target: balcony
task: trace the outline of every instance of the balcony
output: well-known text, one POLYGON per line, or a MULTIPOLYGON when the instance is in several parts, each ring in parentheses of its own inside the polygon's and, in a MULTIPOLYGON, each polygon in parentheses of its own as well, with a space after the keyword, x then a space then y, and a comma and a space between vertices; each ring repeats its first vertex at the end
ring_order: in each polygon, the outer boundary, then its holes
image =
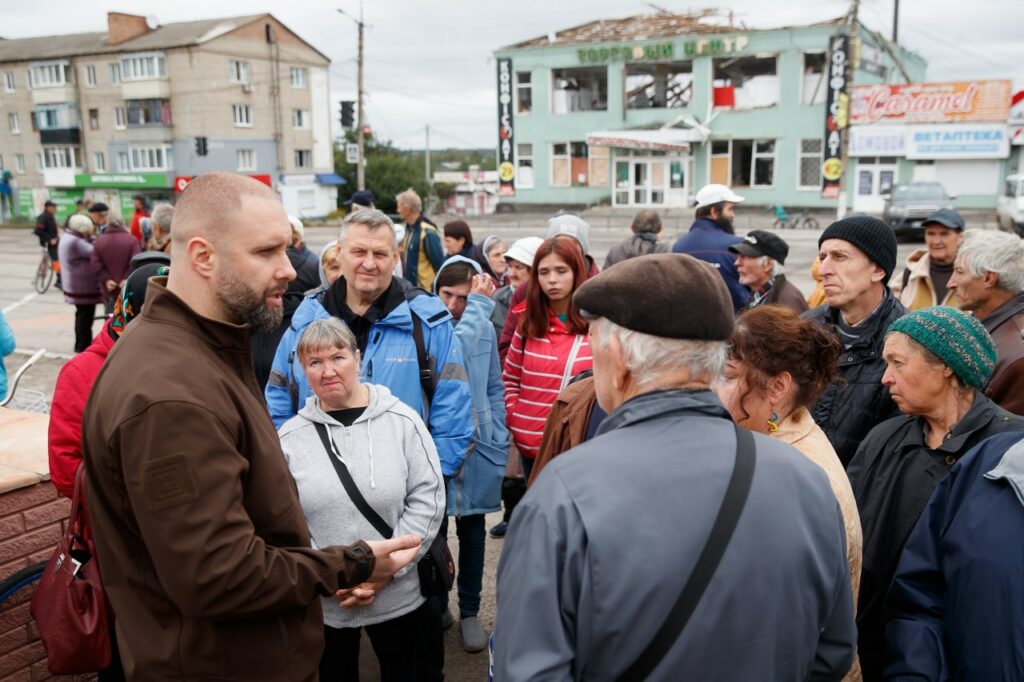
POLYGON ((74 86, 70 85, 57 85, 59 86, 34 87, 31 92, 33 105, 59 104, 77 101, 77 95, 74 86))
POLYGON ((78 126, 73 128, 65 128, 43 129, 39 131, 41 145, 79 145, 81 142, 81 131, 78 126))
POLYGON ((169 80, 165 78, 161 79, 141 80, 123 82, 121 86, 121 93, 124 100, 161 99, 165 99, 169 98, 171 93, 169 80))

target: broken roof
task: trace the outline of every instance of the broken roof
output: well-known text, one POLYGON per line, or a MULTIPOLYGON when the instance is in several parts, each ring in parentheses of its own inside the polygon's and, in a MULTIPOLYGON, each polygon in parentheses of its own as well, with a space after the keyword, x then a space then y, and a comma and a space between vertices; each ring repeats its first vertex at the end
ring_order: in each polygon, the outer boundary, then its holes
POLYGON ((138 37, 113 45, 108 44, 108 35, 107 31, 64 35, 56 35, 14 39, 0 39, 0 62, 29 61, 64 58, 87 55, 158 50, 199 45, 263 18, 273 15, 261 14, 173 23, 160 26, 138 37))
MULTIPOLYGON (((590 22, 554 33, 554 42, 547 36, 541 36, 507 46, 501 50, 520 49, 561 45, 589 44, 631 40, 644 40, 689 35, 719 34, 738 31, 784 30, 791 27, 779 27, 771 29, 756 29, 701 22, 705 18, 718 16, 714 10, 703 10, 689 14, 667 14, 643 15, 614 19, 603 19, 590 22)), ((838 25, 844 18, 807 25, 803 27, 826 27, 838 25)))

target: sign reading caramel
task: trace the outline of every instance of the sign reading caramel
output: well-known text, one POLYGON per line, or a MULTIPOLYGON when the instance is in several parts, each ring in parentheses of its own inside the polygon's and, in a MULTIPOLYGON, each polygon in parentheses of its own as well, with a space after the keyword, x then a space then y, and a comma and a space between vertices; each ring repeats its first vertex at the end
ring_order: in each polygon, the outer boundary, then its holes
POLYGON ((992 121, 1005 122, 1008 118, 1011 99, 1011 80, 983 80, 979 81, 932 83, 867 85, 853 87, 851 118, 852 124, 893 123, 939 123, 992 121))

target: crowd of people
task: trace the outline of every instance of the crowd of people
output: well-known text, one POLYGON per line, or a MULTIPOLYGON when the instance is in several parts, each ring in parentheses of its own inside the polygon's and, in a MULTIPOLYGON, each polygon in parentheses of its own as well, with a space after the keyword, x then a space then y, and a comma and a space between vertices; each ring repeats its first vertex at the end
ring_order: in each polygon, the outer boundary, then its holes
POLYGON ((316 254, 306 246, 302 221, 286 216, 273 190, 240 175, 210 172, 193 180, 173 207, 140 208, 130 225, 75 214, 58 242, 65 295, 84 308, 109 300, 112 317, 60 372, 49 437, 52 480, 65 496, 84 465, 91 525, 120 652, 102 678, 358 679, 361 633, 369 638, 384 680, 442 680, 445 674, 443 631, 454 625, 467 652, 490 650, 493 679, 1011 680, 1024 678, 1024 649, 1017 641, 1024 570, 1013 535, 1024 525, 1024 406, 1015 385, 1024 365, 1024 241, 1007 233, 967 230, 959 214, 945 208, 925 220, 926 246, 897 273, 897 243, 889 225, 857 214, 829 224, 818 240, 819 305, 813 306, 783 272, 790 248, 781 236, 760 229, 736 236, 733 221, 742 197, 721 184, 700 189, 692 230, 669 245, 656 212, 642 209, 600 269, 590 252, 590 226, 578 215, 558 213, 535 235, 508 243, 493 234, 480 241, 463 219, 436 226, 412 189, 396 196, 400 222, 375 209, 372 192, 353 193, 337 237, 316 254), (497 616, 493 634, 481 622, 487 514, 505 511, 489 534, 504 539, 496 584, 497 616), (454 516, 458 560, 450 561, 448 519, 454 516))

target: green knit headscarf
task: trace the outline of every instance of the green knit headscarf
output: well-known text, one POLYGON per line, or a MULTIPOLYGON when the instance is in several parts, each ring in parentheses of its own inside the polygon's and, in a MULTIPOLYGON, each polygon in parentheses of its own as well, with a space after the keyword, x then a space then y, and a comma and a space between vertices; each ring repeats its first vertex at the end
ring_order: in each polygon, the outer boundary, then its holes
POLYGON ((951 369, 964 385, 980 390, 986 385, 992 373, 997 357, 995 344, 985 327, 974 317, 951 307, 937 306, 920 309, 895 320, 889 327, 887 333, 900 332, 915 340, 935 355, 951 369))

